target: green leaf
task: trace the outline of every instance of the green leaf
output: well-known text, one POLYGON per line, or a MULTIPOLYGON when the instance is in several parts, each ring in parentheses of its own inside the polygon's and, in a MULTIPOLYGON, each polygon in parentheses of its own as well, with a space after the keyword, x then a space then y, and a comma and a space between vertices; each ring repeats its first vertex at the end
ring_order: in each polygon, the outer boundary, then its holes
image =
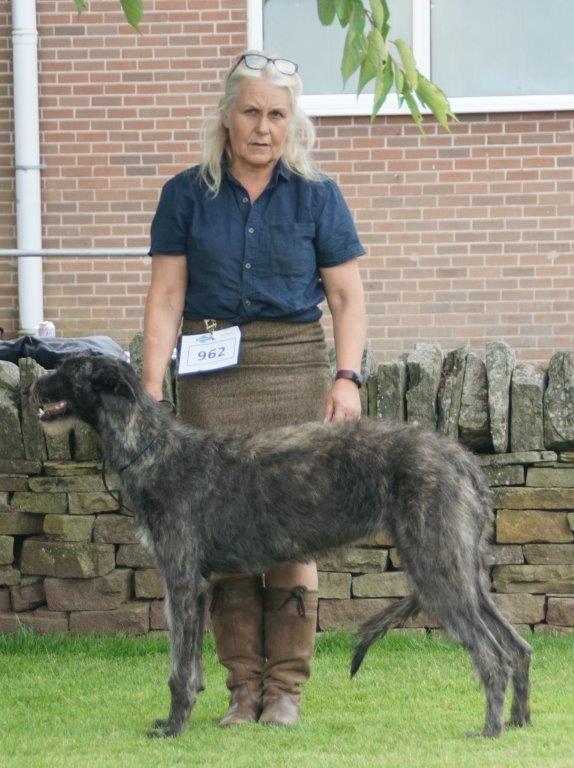
POLYGON ((334 0, 317 0, 319 18, 322 24, 326 26, 331 24, 333 22, 335 15, 335 4, 334 0))
POLYGON ((375 27, 380 31, 382 29, 385 22, 385 12, 381 0, 369 0, 375 27))
POLYGON ((86 0, 75 0, 75 2, 76 8, 78 13, 82 13, 86 8, 87 3, 86 0))
POLYGON ((418 85, 416 93, 420 101, 429 108, 438 122, 445 130, 449 130, 448 124, 449 120, 457 120, 456 116, 451 111, 449 102, 443 91, 436 85, 418 71, 418 85))
POLYGON ((372 28, 367 37, 367 50, 361 66, 357 95, 359 95, 366 85, 369 82, 375 78, 382 68, 386 52, 385 43, 379 30, 372 28))
POLYGON ((353 0, 350 21, 350 28, 355 35, 359 36, 363 34, 365 25, 365 10, 361 0, 353 0))
POLYGON ((357 35, 353 30, 350 26, 346 36, 341 67, 343 82, 345 84, 351 75, 358 69, 366 55, 367 45, 366 39, 362 33, 357 35))
POLYGON ((415 98, 413 97, 411 88, 407 81, 405 81, 405 86, 403 91, 403 95, 414 121, 419 127, 423 131, 422 125, 423 119, 421 114, 417 103, 415 98))
POLYGON ((352 0, 334 0, 335 9, 340 23, 343 28, 348 24, 350 18, 352 6, 352 0))
POLYGON ((376 79, 373 112, 371 119, 372 121, 382 106, 393 84, 393 71, 392 60, 388 56, 383 63, 383 67, 379 72, 376 79))
POLYGON ((383 8, 385 18, 381 30, 383 36, 386 41, 388 34, 390 27, 389 21, 390 17, 390 13, 387 0, 380 0, 383 8))
POLYGON ((407 77, 410 82, 413 89, 416 89, 418 85, 418 76, 414 57, 411 48, 405 40, 399 38, 393 41, 399 52, 404 68, 407 77))
POLYGON ((398 104, 399 108, 402 106, 403 100, 404 75, 400 65, 393 61, 394 70, 395 88, 398 98, 398 104))
POLYGON ((137 29, 143 14, 143 4, 142 0, 120 0, 127 21, 133 28, 137 29))

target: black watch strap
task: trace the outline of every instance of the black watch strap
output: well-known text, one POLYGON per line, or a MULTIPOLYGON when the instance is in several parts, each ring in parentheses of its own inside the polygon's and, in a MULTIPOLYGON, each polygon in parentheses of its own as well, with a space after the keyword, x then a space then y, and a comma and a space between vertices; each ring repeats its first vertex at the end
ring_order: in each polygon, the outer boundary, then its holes
POLYGON ((342 379, 347 379, 355 383, 359 389, 362 387, 364 380, 362 376, 353 370, 341 369, 336 372, 335 380, 342 379))

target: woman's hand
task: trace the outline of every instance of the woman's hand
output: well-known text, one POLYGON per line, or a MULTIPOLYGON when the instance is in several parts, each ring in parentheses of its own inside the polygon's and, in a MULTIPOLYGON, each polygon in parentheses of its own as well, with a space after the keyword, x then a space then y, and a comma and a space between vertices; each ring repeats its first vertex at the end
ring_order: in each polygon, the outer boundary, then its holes
POLYGON ((353 381, 342 379, 338 379, 330 390, 327 396, 324 418, 324 422, 354 420, 358 420, 361 416, 361 404, 359 392, 357 385, 353 381))

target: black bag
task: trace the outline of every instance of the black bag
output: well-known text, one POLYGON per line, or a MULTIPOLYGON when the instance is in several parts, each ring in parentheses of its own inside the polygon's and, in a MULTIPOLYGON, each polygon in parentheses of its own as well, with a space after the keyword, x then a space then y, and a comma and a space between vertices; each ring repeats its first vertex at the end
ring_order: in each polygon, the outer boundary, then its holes
POLYGON ((127 361, 127 357, 121 346, 108 336, 96 336, 83 338, 39 337, 27 335, 10 341, 0 340, 0 360, 8 361, 17 364, 20 358, 32 358, 46 369, 55 369, 66 356, 82 354, 93 356, 109 355, 127 361))

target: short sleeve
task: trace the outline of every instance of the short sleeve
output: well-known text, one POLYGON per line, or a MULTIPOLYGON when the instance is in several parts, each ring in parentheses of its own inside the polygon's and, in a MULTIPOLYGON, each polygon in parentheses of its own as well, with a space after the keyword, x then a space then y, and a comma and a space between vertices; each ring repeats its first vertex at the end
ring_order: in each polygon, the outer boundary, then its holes
POLYGON ((331 179, 327 179, 322 183, 324 198, 323 204, 316 221, 316 228, 315 241, 317 265, 321 267, 327 267, 334 266, 364 254, 365 250, 360 242, 356 228, 350 211, 337 184, 331 179))
POLYGON ((181 174, 171 179, 163 186, 160 198, 151 226, 149 257, 155 254, 178 255, 183 255, 187 254, 188 234, 190 215, 190 205, 189 196, 184 194, 182 187, 183 178, 181 174))

